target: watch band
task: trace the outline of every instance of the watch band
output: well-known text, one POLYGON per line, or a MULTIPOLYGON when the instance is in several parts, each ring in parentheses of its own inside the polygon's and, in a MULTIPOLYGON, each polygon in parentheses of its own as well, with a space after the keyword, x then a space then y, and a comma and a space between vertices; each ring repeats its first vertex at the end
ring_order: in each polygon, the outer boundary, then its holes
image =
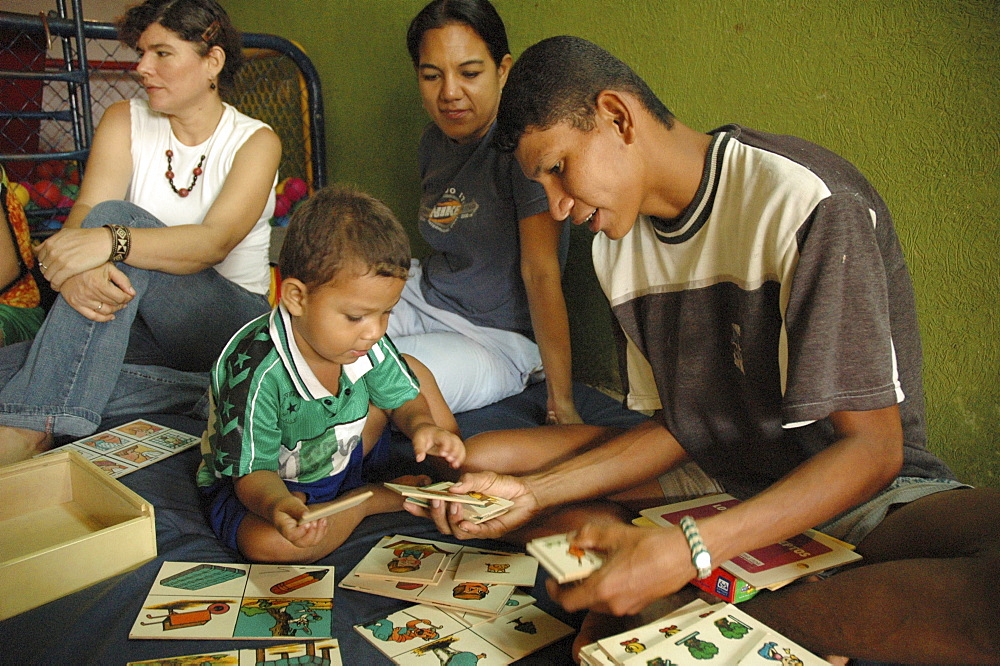
POLYGON ((680 526, 690 548, 692 557, 691 560, 697 571, 697 579, 703 579, 707 578, 711 575, 712 569, 711 556, 704 543, 694 519, 688 515, 681 517, 680 526))

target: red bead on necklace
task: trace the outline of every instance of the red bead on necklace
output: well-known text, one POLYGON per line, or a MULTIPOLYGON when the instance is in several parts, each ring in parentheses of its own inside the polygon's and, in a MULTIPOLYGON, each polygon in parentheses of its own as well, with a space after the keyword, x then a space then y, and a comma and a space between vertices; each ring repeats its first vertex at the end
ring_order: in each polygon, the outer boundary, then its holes
POLYGON ((172 169, 172 162, 173 152, 169 148, 165 153, 167 158, 167 170, 165 174, 172 190, 182 198, 187 197, 194 188, 200 175, 204 172, 202 168, 206 158, 204 154, 200 156, 200 160, 194 169, 191 183, 189 187, 178 189, 175 185, 173 180, 174 176, 172 169))

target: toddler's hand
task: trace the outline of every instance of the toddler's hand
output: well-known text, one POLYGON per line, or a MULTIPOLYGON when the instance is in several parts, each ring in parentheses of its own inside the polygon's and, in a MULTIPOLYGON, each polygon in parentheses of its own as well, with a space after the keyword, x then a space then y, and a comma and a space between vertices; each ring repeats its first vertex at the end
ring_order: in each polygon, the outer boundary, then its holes
POLYGON ((424 425, 414 433, 413 442, 415 457, 417 462, 422 462, 427 455, 433 455, 445 459, 452 468, 458 469, 464 461, 466 454, 465 446, 460 437, 449 431, 434 425, 424 425))
POLYGON ((294 495, 290 495, 276 502, 272 510, 271 522, 282 536, 297 547, 304 548, 314 546, 321 542, 327 530, 327 519, 325 518, 309 522, 299 526, 298 521, 307 509, 303 499, 294 495))

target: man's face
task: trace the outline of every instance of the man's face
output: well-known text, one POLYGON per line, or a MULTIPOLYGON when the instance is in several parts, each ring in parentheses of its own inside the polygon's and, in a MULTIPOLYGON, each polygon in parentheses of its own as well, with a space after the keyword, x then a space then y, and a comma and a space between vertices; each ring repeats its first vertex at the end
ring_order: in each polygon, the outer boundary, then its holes
POLYGON ((641 185, 636 178, 627 154, 628 147, 612 123, 604 122, 598 116, 595 128, 588 131, 578 130, 565 121, 547 129, 528 128, 521 138, 515 154, 526 176, 542 184, 548 197, 551 215, 558 220, 569 218, 574 224, 586 224, 592 232, 601 232, 613 240, 620 239, 630 231, 638 214, 641 200, 641 185))

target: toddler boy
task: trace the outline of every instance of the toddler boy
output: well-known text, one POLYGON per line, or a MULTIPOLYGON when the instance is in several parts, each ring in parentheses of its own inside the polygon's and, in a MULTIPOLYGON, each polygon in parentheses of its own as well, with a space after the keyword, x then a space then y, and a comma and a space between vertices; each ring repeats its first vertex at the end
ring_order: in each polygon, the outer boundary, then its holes
MULTIPOLYGON (((399 298, 411 263, 408 236, 384 204, 351 188, 329 187, 315 194, 293 213, 278 263, 282 278, 280 303, 272 312, 247 324, 231 339, 213 368, 210 388, 211 412, 202 443, 203 461, 196 478, 206 500, 210 524, 220 539, 252 561, 303 563, 320 559, 342 544, 365 516, 402 509, 403 497, 378 485, 365 486, 361 476, 364 458, 388 443, 387 421, 391 421, 412 440, 417 462, 428 454, 439 456, 456 469, 464 461, 465 449, 450 414, 436 421, 414 373, 385 334, 390 311, 399 298), (342 496, 372 489, 373 497, 330 518, 297 525, 304 512, 342 496)), ((405 477, 395 482, 422 486, 429 478, 405 477)), ((424 390, 434 390, 433 380, 427 375, 424 390)))

